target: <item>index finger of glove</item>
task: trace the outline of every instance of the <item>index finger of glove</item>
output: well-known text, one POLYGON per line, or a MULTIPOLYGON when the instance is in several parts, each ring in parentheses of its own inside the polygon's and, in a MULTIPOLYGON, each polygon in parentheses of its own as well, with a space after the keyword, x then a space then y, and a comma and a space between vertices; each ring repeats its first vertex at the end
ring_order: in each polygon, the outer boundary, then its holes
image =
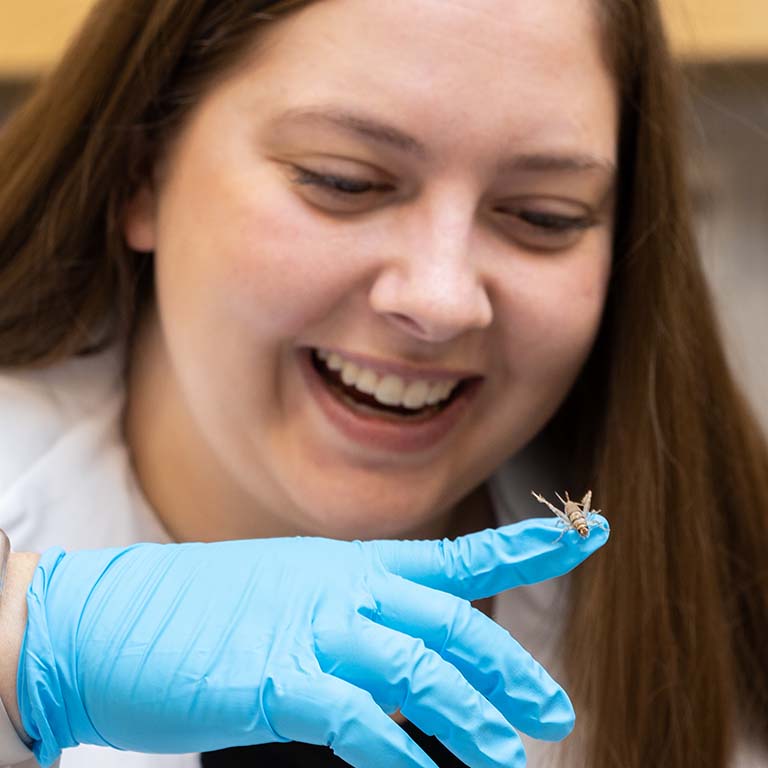
POLYGON ((535 738, 556 741, 568 735, 574 727, 575 716, 571 702, 563 689, 529 653, 502 627, 465 600, 395 577, 386 577, 376 581, 374 590, 377 607, 375 614, 364 613, 370 619, 389 628, 422 640, 426 647, 436 652, 447 662, 453 665, 473 687, 489 700, 514 727, 535 738))
POLYGON ((607 541, 609 528, 606 519, 595 513, 588 537, 583 538, 574 530, 563 531, 562 524, 555 518, 534 518, 497 528, 491 528, 456 538, 436 541, 410 541, 382 540, 363 542, 363 546, 374 550, 387 571, 414 582, 470 600, 481 599, 521 585, 535 583, 562 575, 573 569, 607 541))

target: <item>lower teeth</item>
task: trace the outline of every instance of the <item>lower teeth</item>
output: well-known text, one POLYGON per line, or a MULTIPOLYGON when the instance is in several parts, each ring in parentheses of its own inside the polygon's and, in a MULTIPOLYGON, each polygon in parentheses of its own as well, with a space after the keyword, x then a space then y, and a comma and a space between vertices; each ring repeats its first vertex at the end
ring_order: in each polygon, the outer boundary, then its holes
POLYGON ((346 405, 361 413, 372 415, 381 418, 393 420, 416 421, 421 421, 430 418, 443 408, 440 406, 428 406, 419 410, 415 410, 407 414, 397 413, 386 409, 385 407, 379 408, 360 403, 355 400, 346 394, 334 388, 335 392, 339 395, 346 405))

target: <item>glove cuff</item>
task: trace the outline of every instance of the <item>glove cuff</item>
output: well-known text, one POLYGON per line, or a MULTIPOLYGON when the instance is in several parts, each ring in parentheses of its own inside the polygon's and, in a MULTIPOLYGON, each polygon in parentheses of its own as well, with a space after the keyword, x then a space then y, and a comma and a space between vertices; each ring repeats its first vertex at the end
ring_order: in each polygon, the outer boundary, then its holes
MULTIPOLYGON (((92 727, 79 694, 76 677, 76 640, 77 622, 66 622, 61 626, 63 616, 56 616, 56 639, 52 637, 47 600, 56 571, 67 556, 62 548, 52 548, 42 554, 27 593, 27 625, 20 653, 17 677, 17 693, 19 708, 24 728, 32 740, 31 750, 43 768, 52 765, 58 758, 62 749, 82 743, 89 743, 107 746, 92 727)), ((71 595, 73 606, 77 604, 76 595, 71 595)))

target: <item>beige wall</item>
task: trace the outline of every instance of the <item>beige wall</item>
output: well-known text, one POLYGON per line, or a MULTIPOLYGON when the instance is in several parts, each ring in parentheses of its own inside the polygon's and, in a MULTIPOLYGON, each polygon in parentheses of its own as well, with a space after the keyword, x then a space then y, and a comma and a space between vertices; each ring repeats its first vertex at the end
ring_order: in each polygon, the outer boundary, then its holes
POLYGON ((22 78, 30 77, 47 68, 59 57, 68 39, 94 4, 94 0, 0 0, 0 76, 22 78))
POLYGON ((768 57, 768 0, 661 0, 671 38, 676 49, 685 58, 710 60, 726 58, 751 59, 768 57))

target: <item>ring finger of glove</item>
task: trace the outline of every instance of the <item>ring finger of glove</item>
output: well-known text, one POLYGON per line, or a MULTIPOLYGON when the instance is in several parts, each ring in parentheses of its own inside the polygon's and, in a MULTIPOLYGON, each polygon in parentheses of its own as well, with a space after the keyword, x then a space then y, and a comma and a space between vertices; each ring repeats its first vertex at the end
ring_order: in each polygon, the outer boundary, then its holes
POLYGON ((487 697, 515 728, 535 738, 556 741, 568 735, 574 726, 575 716, 571 702, 563 689, 531 655, 502 627, 462 598, 399 578, 395 576, 376 585, 377 610, 368 617, 374 621, 389 628, 422 639, 425 645, 459 670, 474 688, 487 697))
POLYGON ((462 676, 460 672, 437 653, 425 646, 422 640, 390 629, 361 617, 344 634, 334 633, 318 637, 318 661, 323 671, 368 691, 383 710, 392 712, 399 708, 403 714, 426 734, 435 736, 464 763, 482 768, 505 768, 525 764, 523 747, 518 734, 502 714, 462 676))

